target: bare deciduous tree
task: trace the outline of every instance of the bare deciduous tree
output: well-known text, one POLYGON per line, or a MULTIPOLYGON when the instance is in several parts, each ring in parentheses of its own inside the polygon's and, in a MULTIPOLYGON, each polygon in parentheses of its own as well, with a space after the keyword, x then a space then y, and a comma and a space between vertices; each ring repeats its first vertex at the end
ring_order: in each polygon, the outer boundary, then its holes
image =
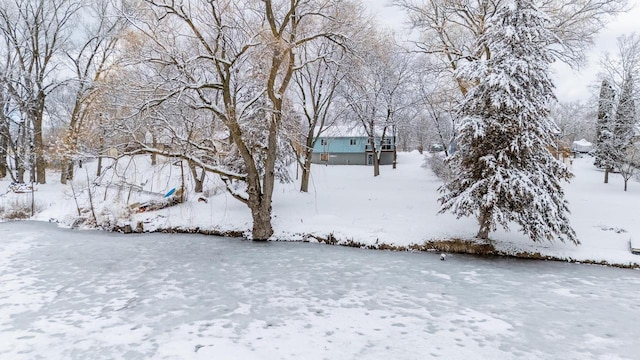
POLYGON ((628 187, 628 182, 637 172, 640 167, 640 143, 637 141, 633 142, 625 149, 622 160, 619 165, 618 169, 624 181, 624 191, 627 191, 628 187))
POLYGON ((30 164, 32 180, 42 184, 46 182, 46 171, 45 147, 43 141, 43 122, 45 115, 47 98, 61 83, 57 72, 62 54, 69 37, 72 20, 82 5, 81 1, 69 0, 15 0, 6 2, 0 9, 0 34, 7 39, 8 51, 13 54, 16 66, 11 74, 4 74, 1 78, 19 109, 24 127, 24 134, 29 133, 27 146, 34 161, 30 164))
POLYGON ((72 48, 66 51, 74 75, 69 83, 71 96, 68 96, 71 100, 64 113, 64 122, 66 126, 66 133, 63 138, 61 153, 63 157, 61 176, 60 182, 65 184, 67 180, 73 178, 73 158, 78 152, 78 141, 83 129, 87 124, 89 116, 97 114, 91 109, 102 94, 100 85, 109 70, 118 66, 118 53, 117 44, 125 29, 126 23, 123 18, 117 14, 117 10, 108 1, 89 4, 79 12, 82 19, 82 34, 79 26, 76 30, 76 36, 81 38, 72 48))
POLYGON ((341 89, 341 96, 345 98, 353 120, 365 131, 368 137, 367 151, 371 153, 371 159, 375 177, 380 174, 379 162, 383 147, 388 147, 389 141, 395 134, 395 128, 398 124, 401 114, 411 103, 411 98, 407 96, 407 88, 412 71, 411 56, 395 45, 393 40, 389 35, 379 34, 372 36, 366 37, 361 45, 351 56, 351 67, 341 89))
POLYGON ((143 59, 154 66, 155 83, 145 107, 147 109, 169 102, 177 106, 184 106, 209 114, 211 119, 221 124, 229 141, 224 156, 216 156, 219 150, 210 144, 202 144, 187 137, 175 138, 180 141, 180 151, 158 149, 139 140, 142 151, 179 157, 221 177, 232 196, 249 207, 253 220, 252 239, 265 241, 274 233, 271 224, 271 207, 275 178, 286 177, 284 166, 287 158, 282 152, 287 148, 281 132, 288 110, 286 95, 294 73, 300 64, 296 64, 295 50, 307 43, 327 37, 339 42, 342 36, 330 30, 339 23, 341 7, 347 0, 333 1, 300 0, 294 1, 250 0, 192 1, 144 0, 148 7, 136 12, 146 17, 129 18, 140 32, 144 33, 149 44, 143 51, 143 59), (183 150, 188 147, 207 153, 209 157, 199 157, 183 150))
MULTIPOLYGON (((0 79, 0 179, 6 177, 9 173, 14 181, 15 179, 14 174, 9 171, 9 167, 7 161, 8 156, 12 139, 10 135, 10 130, 12 107, 10 96, 6 82, 0 79)), ((11 66, 11 61, 9 53, 4 53, 0 50, 0 66, 3 67, 1 71, 6 74, 12 71, 11 66)), ((3 42, 6 44, 7 39, 3 42)), ((8 48, 8 45, 3 48, 8 48)))
MULTIPOLYGON (((421 40, 415 44, 420 52, 437 55, 443 67, 449 69, 452 73, 457 70, 462 62, 491 58, 491 52, 488 46, 480 44, 478 40, 486 33, 488 19, 495 15, 497 9, 505 4, 507 0, 473 0, 469 1, 429 0, 394 0, 394 4, 405 9, 413 26, 422 33, 421 40)), ((555 40, 550 44, 550 51, 554 57, 572 65, 580 65, 584 60, 584 52, 591 44, 595 35, 611 17, 627 9, 627 0, 543 0, 537 5, 550 19, 548 26, 555 36, 555 40)), ((457 78, 458 87, 464 96, 473 85, 457 78)))
POLYGON ((309 182, 311 171, 312 152, 318 138, 326 129, 334 124, 340 115, 341 111, 337 110, 335 106, 336 91, 345 74, 345 67, 341 65, 344 49, 327 40, 319 44, 310 44, 299 51, 300 63, 306 63, 294 76, 296 86, 294 90, 297 95, 303 118, 301 133, 301 139, 297 137, 294 140, 294 150, 297 154, 297 161, 302 170, 300 192, 308 192, 309 182))
POLYGON ((422 143, 423 146, 437 144, 441 146, 445 152, 445 156, 449 156, 450 150, 455 147, 454 140, 457 114, 456 114, 458 106, 461 100, 459 93, 448 77, 444 74, 426 70, 421 78, 419 97, 419 104, 427 123, 426 139, 428 143, 422 143))

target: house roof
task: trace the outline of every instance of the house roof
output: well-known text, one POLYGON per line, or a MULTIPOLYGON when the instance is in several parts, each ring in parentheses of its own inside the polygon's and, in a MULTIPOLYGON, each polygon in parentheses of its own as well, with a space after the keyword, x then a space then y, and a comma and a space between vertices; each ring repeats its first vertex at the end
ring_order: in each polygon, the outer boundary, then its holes
MULTIPOLYGON (((319 127, 314 128, 314 136, 322 138, 338 138, 340 137, 347 138, 368 137, 368 134, 363 126, 355 125, 332 125, 324 128, 321 134, 319 134, 319 127)), ((376 128, 376 134, 378 137, 382 136, 382 131, 376 128)), ((387 136, 391 136, 390 130, 387 130, 387 136)))
POLYGON ((322 133, 320 133, 320 127, 316 127, 314 130, 314 136, 321 137, 366 137, 368 136, 366 132, 363 127, 359 126, 341 125, 331 125, 333 126, 326 127, 322 129, 322 133))
POLYGON ((578 146, 582 146, 586 147, 594 145, 592 143, 584 139, 580 139, 582 140, 575 141, 572 143, 578 146))

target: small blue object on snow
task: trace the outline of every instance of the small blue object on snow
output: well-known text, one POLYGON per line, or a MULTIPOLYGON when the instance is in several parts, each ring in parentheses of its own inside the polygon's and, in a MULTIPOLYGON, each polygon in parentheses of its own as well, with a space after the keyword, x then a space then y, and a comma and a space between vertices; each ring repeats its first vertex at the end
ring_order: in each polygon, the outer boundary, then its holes
POLYGON ((171 188, 173 189, 170 189, 168 193, 164 196, 164 198, 171 197, 169 196, 173 195, 176 190, 176 188, 171 188))

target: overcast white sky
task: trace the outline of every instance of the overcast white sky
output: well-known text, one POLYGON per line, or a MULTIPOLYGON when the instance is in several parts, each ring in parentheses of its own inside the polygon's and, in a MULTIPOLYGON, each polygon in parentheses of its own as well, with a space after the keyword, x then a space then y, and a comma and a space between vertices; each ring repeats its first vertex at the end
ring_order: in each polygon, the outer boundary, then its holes
MULTIPOLYGON (((588 56, 588 64, 582 69, 575 71, 563 64, 559 63, 554 64, 553 68, 554 72, 553 76, 556 87, 556 95, 560 101, 589 101, 592 94, 592 87, 597 85, 597 76, 600 58, 604 51, 615 52, 616 48, 616 38, 623 34, 629 34, 635 31, 640 33, 640 0, 628 0, 634 7, 630 12, 622 15, 610 22, 608 26, 602 30, 588 56)), ((363 0, 364 4, 378 17, 382 25, 387 25, 395 28, 398 34, 406 33, 403 23, 405 19, 404 14, 400 9, 388 6, 389 0, 363 0)))

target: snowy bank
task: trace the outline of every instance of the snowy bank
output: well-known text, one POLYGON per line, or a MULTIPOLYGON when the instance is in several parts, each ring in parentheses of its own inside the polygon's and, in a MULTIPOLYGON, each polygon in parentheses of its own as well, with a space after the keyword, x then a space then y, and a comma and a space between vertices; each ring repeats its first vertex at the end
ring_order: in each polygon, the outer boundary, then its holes
MULTIPOLYGON (((273 214, 274 239, 288 241, 317 240, 331 237, 334 242, 377 248, 419 248, 427 242, 454 239, 474 241, 478 223, 472 218, 457 218, 450 214, 438 214, 437 190, 441 182, 430 170, 422 167, 424 157, 417 152, 399 153, 397 170, 383 165, 380 177, 373 177, 373 168, 366 166, 312 166, 310 193, 299 193, 299 181, 277 185, 274 195, 273 214)), ((49 176, 50 184, 40 185, 34 193, 35 203, 39 210, 33 218, 37 220, 52 221, 71 226, 77 217, 78 208, 88 208, 87 183, 95 183, 101 186, 91 187, 96 217, 107 218, 108 224, 151 232, 166 229, 234 234, 250 233, 251 217, 247 207, 227 194, 217 179, 208 179, 203 196, 189 191, 191 185, 188 170, 183 173, 172 158, 151 167, 148 157, 138 157, 134 161, 121 159, 110 167, 98 180, 95 176, 95 162, 89 163, 77 172, 73 187, 59 184, 55 173, 49 176), (183 175, 187 189, 185 203, 155 211, 136 213, 129 208, 132 203, 160 199, 169 190, 180 186, 183 175), (118 180, 113 173, 127 175, 118 180)), ((613 175, 609 184, 602 184, 603 173, 593 166, 591 157, 574 159, 571 166, 576 178, 564 187, 571 211, 570 219, 581 243, 578 247, 568 243, 533 243, 514 228, 509 232, 502 230, 490 234, 496 251, 501 254, 563 259, 570 261, 605 263, 626 266, 639 266, 640 256, 630 252, 630 240, 640 238, 640 214, 635 210, 640 202, 640 184, 634 182, 625 193, 621 177, 613 175)), ((30 202, 30 193, 8 193, 0 198, 0 209, 30 202)), ((0 188, 7 188, 9 181, 0 181, 0 188)))

